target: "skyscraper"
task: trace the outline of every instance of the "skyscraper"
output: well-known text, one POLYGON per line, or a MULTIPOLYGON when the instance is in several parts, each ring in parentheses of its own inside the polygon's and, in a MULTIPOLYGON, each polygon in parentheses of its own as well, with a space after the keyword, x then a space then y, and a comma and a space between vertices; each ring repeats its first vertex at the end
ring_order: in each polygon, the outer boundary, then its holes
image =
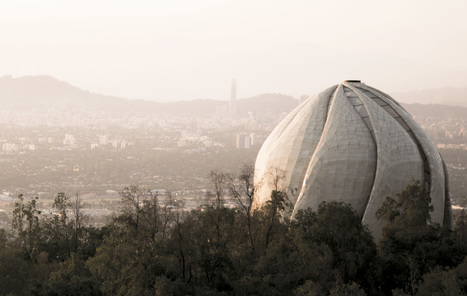
POLYGON ((231 93, 229 107, 229 114, 231 118, 235 118, 237 114, 236 105, 236 80, 234 79, 232 79, 231 89, 231 93))

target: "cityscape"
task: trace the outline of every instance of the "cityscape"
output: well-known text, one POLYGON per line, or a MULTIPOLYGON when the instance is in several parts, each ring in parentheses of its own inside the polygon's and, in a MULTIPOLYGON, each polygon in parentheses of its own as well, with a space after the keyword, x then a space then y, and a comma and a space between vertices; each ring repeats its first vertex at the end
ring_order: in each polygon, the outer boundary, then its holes
POLYGON ((467 295, 467 45, 466 0, 316 1, 177 0, 173 1, 5 0, 0 2, 0 25, 2 52, 0 60, 0 296, 282 296, 388 296, 467 295))
MULTIPOLYGON (((63 192, 71 196, 79 195, 84 201, 84 211, 89 217, 88 223, 98 226, 104 225, 108 216, 119 211, 120 199, 119 193, 125 186, 140 185, 159 192, 169 192, 174 197, 183 201, 187 210, 191 210, 203 204, 205 195, 212 187, 209 172, 214 170, 237 175, 243 164, 254 165, 256 155, 265 139, 282 118, 308 96, 293 100, 286 96, 270 94, 262 97, 264 108, 261 113, 244 110, 242 114, 235 114, 236 104, 246 100, 236 100, 235 94, 236 82, 232 81, 231 100, 218 103, 209 108, 214 112, 194 115, 188 113, 181 115, 166 113, 90 111, 60 110, 55 109, 23 111, 2 109, 0 119, 0 159, 3 169, 0 173, 0 208, 3 212, 2 227, 6 227, 11 219, 9 215, 19 194, 39 197, 39 206, 43 212, 53 212, 52 203, 57 193, 63 192), (267 109, 271 98, 286 101, 277 109, 267 109)), ((410 113, 415 113, 414 118, 437 145, 448 167, 450 182, 450 190, 454 209, 462 209, 467 203, 465 191, 467 173, 465 169, 467 162, 467 110, 464 117, 454 113, 451 118, 430 116, 429 112, 418 114, 416 104, 404 105, 410 113)))

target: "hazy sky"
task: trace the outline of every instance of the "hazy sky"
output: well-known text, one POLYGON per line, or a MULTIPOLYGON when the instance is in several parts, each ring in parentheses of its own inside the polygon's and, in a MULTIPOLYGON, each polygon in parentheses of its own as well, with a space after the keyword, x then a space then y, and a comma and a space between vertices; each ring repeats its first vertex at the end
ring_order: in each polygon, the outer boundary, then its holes
POLYGON ((162 101, 183 100, 198 98, 229 99, 231 78, 237 78, 237 94, 239 98, 247 97, 266 92, 278 92, 295 96, 310 94, 347 79, 361 79, 368 84, 387 92, 415 90, 426 88, 467 86, 467 0, 425 1, 381 1, 257 0, 163 0, 140 1, 106 0, 1 0, 0 5, 0 76, 9 75, 16 76, 46 74, 93 92, 130 98, 139 98, 162 101))

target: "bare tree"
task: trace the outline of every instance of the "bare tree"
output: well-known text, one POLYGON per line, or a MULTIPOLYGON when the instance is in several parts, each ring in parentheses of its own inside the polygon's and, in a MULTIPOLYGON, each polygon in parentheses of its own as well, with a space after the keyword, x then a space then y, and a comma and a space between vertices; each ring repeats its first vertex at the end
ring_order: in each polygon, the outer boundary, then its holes
POLYGON ((133 224, 134 228, 138 231, 140 222, 140 217, 142 214, 143 205, 143 201, 147 199, 149 194, 147 190, 141 186, 135 185, 131 185, 124 188, 120 194, 122 198, 122 202, 124 205, 124 211, 126 211, 128 215, 128 219, 130 219, 133 224))
POLYGON ((12 225, 13 231, 17 233, 21 243, 21 247, 25 249, 30 256, 34 248, 34 243, 35 243, 39 228, 39 215, 42 213, 36 207, 38 197, 33 197, 26 204, 24 196, 20 194, 16 203, 15 201, 15 207, 13 211, 13 216, 12 225))
POLYGON ((253 180, 254 172, 254 167, 251 165, 244 164, 241 169, 241 173, 238 177, 238 185, 235 179, 231 176, 227 176, 229 182, 228 183, 231 194, 236 199, 246 218, 248 233, 251 246, 254 253, 255 249, 255 245, 252 232, 252 208, 254 201, 255 188, 253 180))
POLYGON ((143 240, 148 244, 154 247, 158 244, 160 239, 166 238, 168 229, 173 221, 173 215, 172 211, 176 206, 176 201, 172 199, 170 193, 165 197, 164 201, 159 200, 157 192, 151 191, 141 186, 135 185, 130 185, 123 190, 120 194, 122 197, 122 201, 125 205, 123 218, 126 219, 125 223, 132 228, 133 234, 143 240))
POLYGON ((85 215, 82 210, 83 206, 80 195, 77 193, 73 199, 70 203, 71 210, 72 210, 74 229, 78 232, 80 228, 81 229, 83 223, 88 219, 88 215, 85 215))
POLYGON ((69 205, 70 205, 72 212, 73 220, 72 225, 74 229, 73 234, 73 243, 74 251, 77 251, 79 248, 79 242, 81 238, 82 230, 82 226, 84 222, 88 219, 88 215, 85 215, 82 210, 83 206, 80 195, 76 192, 75 196, 69 205))
POLYGON ((175 202, 170 192, 168 192, 164 202, 160 208, 161 229, 163 238, 165 238, 167 233, 167 230, 170 225, 174 220, 175 219, 175 215, 174 210, 176 211, 180 211, 179 206, 178 208, 178 203, 175 202))
POLYGON ((192 277, 192 273, 190 261, 190 240, 194 230, 193 229, 195 222, 193 218, 191 213, 186 213, 179 209, 174 212, 174 226, 173 228, 175 236, 173 241, 177 244, 173 246, 177 249, 177 255, 179 263, 180 271, 182 275, 182 278, 188 282, 190 282, 192 277))
POLYGON ((288 205, 288 201, 287 194, 284 190, 280 190, 280 182, 286 177, 286 173, 283 169, 276 167, 270 169, 269 174, 271 174, 271 181, 274 188, 271 193, 271 199, 266 203, 267 215, 269 216, 268 220, 269 220, 265 238, 265 248, 266 250, 271 240, 273 232, 273 228, 278 224, 279 219, 284 218, 283 214, 287 209, 288 205))
POLYGON ((285 170, 282 169, 277 167, 273 167, 272 169, 271 167, 268 173, 271 177, 270 181, 272 184, 274 188, 274 190, 279 191, 280 182, 285 179, 286 175, 285 170))
POLYGON ((215 198, 214 204, 217 209, 223 208, 224 204, 224 191, 227 179, 226 174, 214 170, 210 172, 210 177, 212 182, 213 188, 213 192, 208 192, 207 195, 208 198, 215 198))

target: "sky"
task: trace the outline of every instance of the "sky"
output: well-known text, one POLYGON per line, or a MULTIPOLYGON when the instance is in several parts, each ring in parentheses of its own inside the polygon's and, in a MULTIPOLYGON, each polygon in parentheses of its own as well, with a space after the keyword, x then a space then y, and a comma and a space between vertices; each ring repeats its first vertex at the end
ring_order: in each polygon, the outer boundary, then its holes
POLYGON ((467 87, 467 0, 436 1, 368 0, 341 1, 333 0, 247 0, 139 0, 1 0, 0 5, 0 76, 49 75, 91 92, 133 99, 144 99, 164 102, 205 98, 225 100, 229 99, 231 79, 237 79, 237 98, 245 98, 264 93, 282 93, 298 97, 303 94, 311 95, 346 79, 360 79, 367 84, 390 93, 442 87, 467 87))

